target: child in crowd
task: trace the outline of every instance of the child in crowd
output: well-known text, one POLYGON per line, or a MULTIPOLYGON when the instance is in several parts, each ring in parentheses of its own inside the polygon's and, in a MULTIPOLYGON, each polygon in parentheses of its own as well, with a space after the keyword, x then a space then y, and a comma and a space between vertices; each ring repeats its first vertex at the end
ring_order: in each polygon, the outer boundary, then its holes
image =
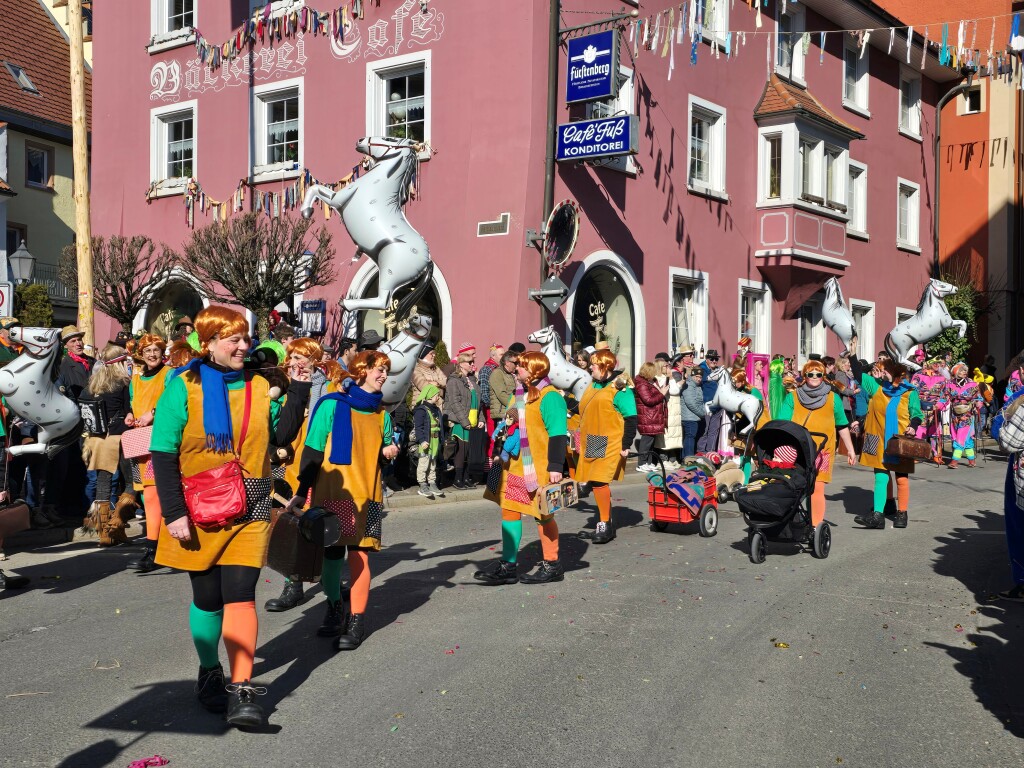
POLYGON ((416 400, 413 413, 415 434, 418 445, 417 481, 419 485, 418 494, 429 498, 446 496, 437 484, 437 465, 441 458, 441 450, 444 443, 441 410, 442 397, 440 388, 433 384, 429 384, 421 390, 416 400))

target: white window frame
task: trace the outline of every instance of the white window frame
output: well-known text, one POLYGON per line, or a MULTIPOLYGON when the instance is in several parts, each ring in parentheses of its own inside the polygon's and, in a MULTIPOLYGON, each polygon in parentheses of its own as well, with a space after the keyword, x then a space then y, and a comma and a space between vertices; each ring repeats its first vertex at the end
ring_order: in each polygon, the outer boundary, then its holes
MULTIPOLYGON (((623 114, 636 115, 635 86, 635 79, 634 70, 620 65, 619 70, 620 85, 615 98, 602 101, 587 102, 586 107, 586 119, 596 119, 602 117, 623 114)), ((595 166, 621 172, 636 177, 638 168, 635 159, 631 154, 613 157, 601 158, 591 161, 595 166)))
MULTIPOLYGON (((676 267, 669 267, 668 294, 668 332, 667 339, 672 343, 674 331, 673 303, 674 299, 674 288, 677 283, 689 284, 694 287, 693 297, 695 305, 690 343, 697 347, 703 342, 708 347, 709 276, 707 272, 676 267)), ((678 350, 672 349, 673 354, 678 350)))
POLYGON ((983 114, 987 109, 987 79, 983 79, 974 84, 970 89, 963 94, 963 98, 959 98, 955 99, 957 107, 957 116, 983 114), (968 97, 970 93, 978 93, 979 107, 976 111, 971 109, 968 97))
POLYGON ((774 52, 774 69, 777 74, 796 84, 805 86, 805 57, 802 50, 801 39, 806 30, 805 23, 805 14, 802 7, 790 5, 783 14, 777 3, 776 30, 774 52), (790 39, 791 61, 788 66, 780 63, 778 56, 782 38, 780 33, 782 16, 788 17, 791 22, 790 39))
POLYGON ((848 152, 841 147, 825 144, 823 151, 822 188, 826 207, 832 208, 847 213, 847 176, 848 152), (830 187, 828 174, 831 167, 832 173, 832 182, 830 187))
MULTIPOLYGON (((709 27, 705 25, 702 30, 702 37, 704 41, 710 43, 717 40, 720 46, 724 47, 730 30, 729 22, 730 6, 733 0, 714 0, 713 12, 714 10, 713 26, 709 27)), ((705 7, 710 0, 694 0, 697 5, 698 11, 705 7)))
POLYGON ((150 142, 151 146, 150 159, 150 180, 157 185, 154 191, 154 197, 182 194, 189 180, 187 177, 163 178, 166 170, 167 126, 173 117, 190 113, 193 121, 193 134, 192 179, 198 176, 199 135, 198 100, 191 100, 152 109, 150 124, 150 142))
POLYGON ((844 38, 844 55, 842 73, 842 101, 844 108, 866 117, 870 117, 869 104, 869 85, 870 81, 869 72, 870 47, 866 45, 860 48, 850 34, 846 34, 844 38), (855 81, 852 96, 847 93, 846 70, 848 56, 853 56, 855 71, 855 81))
POLYGON ((896 244, 898 249, 921 254, 920 239, 920 185, 914 182, 897 176, 897 189, 896 244), (907 239, 900 239, 900 201, 904 189, 912 190, 912 194, 908 203, 907 239))
POLYGON ((867 310, 863 327, 858 334, 858 345, 857 352, 858 356, 864 359, 871 360, 875 358, 875 313, 876 306, 874 301, 850 298, 850 313, 855 316, 856 310, 867 310))
POLYGON ((195 31, 198 27, 199 21, 198 11, 201 4, 200 0, 193 0, 193 22, 192 26, 173 30, 169 29, 168 20, 170 9, 170 0, 150 0, 151 38, 147 47, 148 53, 152 54, 194 43, 195 39, 195 31))
MULTIPOLYGON (((424 142, 429 145, 431 141, 432 98, 431 77, 431 49, 424 50, 367 63, 366 67, 366 127, 368 136, 386 136, 385 112, 387 101, 384 85, 386 77, 422 66, 424 78, 424 142)), ((430 152, 425 150, 418 155, 421 161, 429 160, 430 152)))
POLYGON ((920 74, 905 65, 901 65, 900 72, 899 87, 897 88, 898 126, 899 133, 917 141, 922 141, 921 132, 921 108, 922 98, 921 94, 922 80, 920 74), (904 83, 908 83, 910 87, 909 91, 912 103, 908 107, 908 119, 904 122, 903 115, 903 103, 904 83))
POLYGON ((808 346, 808 354, 818 354, 824 356, 826 352, 826 331, 822 315, 823 299, 820 295, 816 295, 806 301, 798 311, 796 319, 797 344, 796 349, 798 368, 808 361, 802 358, 800 353, 802 336, 803 337, 801 313, 806 306, 811 305, 812 316, 811 337, 808 346))
POLYGON ((760 171, 759 198, 767 202, 779 201, 786 197, 784 186, 785 170, 785 135, 780 131, 768 131, 760 135, 762 160, 759 164, 760 171), (779 195, 771 196, 771 177, 772 159, 771 146, 774 139, 778 139, 779 195))
POLYGON ((742 303, 744 295, 758 294, 760 305, 758 324, 758 331, 753 339, 751 352, 762 354, 771 354, 771 312, 772 296, 771 289, 768 283, 740 278, 738 281, 737 326, 739 330, 738 336, 742 337, 745 333, 742 321, 742 303))
MULTIPOLYGON (((272 17, 295 8, 300 8, 305 5, 305 0, 272 0, 271 5, 271 15, 272 17)), ((250 9, 249 14, 250 19, 257 11, 262 12, 267 3, 267 0, 249 0, 249 5, 250 9)))
POLYGON ((855 183, 854 193, 855 199, 851 200, 848 190, 846 203, 848 216, 847 235, 864 240, 870 240, 867 229, 867 193, 868 165, 848 158, 847 163, 847 187, 849 191, 849 179, 852 173, 857 172, 857 179, 855 183))
POLYGON ((688 98, 687 143, 687 188, 692 193, 725 201, 729 200, 726 188, 727 112, 725 108, 706 100, 690 94, 688 98), (700 117, 708 118, 710 130, 708 159, 709 179, 706 185, 702 182, 696 182, 690 178, 690 167, 693 150, 692 141, 692 123, 695 113, 700 117))
MULTIPOLYGON (((918 310, 909 308, 897 306, 895 309, 895 324, 898 325, 916 314, 918 310)), ((921 345, 916 345, 906 352, 909 358, 921 345)))
POLYGON ((254 159, 253 178, 257 182, 294 178, 299 176, 304 165, 304 147, 305 143, 304 126, 305 111, 304 98, 304 78, 300 77, 257 86, 253 90, 254 116, 253 155, 254 159), (274 97, 288 97, 294 95, 298 100, 298 128, 299 132, 297 160, 292 162, 268 163, 267 145, 267 114, 269 102, 279 100, 274 97))

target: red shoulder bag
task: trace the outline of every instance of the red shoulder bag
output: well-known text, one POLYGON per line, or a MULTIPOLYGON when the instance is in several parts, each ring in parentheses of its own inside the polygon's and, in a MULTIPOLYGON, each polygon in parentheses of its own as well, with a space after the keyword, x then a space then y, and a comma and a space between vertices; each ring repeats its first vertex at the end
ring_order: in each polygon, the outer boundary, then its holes
POLYGON ((191 522, 200 528, 213 529, 227 527, 247 511, 247 502, 244 484, 244 471, 240 458, 242 447, 247 433, 251 407, 251 383, 247 381, 245 387, 245 402, 243 422, 239 441, 233 459, 219 466, 182 478, 182 484, 185 502, 191 522))

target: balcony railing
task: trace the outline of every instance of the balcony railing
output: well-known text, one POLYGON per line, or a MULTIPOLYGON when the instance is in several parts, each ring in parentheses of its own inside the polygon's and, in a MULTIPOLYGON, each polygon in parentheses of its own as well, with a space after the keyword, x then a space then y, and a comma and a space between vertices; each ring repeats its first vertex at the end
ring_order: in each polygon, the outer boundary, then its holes
POLYGON ((67 286, 60 280, 57 267, 53 265, 40 264, 36 263, 32 283, 46 285, 50 299, 55 301, 76 303, 76 290, 67 286))

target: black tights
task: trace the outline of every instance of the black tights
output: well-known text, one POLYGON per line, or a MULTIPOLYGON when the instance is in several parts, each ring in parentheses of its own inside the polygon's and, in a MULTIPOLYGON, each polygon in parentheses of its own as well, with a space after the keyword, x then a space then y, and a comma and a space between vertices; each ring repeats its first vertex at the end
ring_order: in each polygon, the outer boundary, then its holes
POLYGON ((205 571, 189 573, 193 592, 193 602, 200 610, 213 613, 221 610, 226 603, 249 602, 255 601, 255 591, 260 573, 259 567, 226 565, 213 567, 205 571))
POLYGON ((468 458, 468 445, 467 441, 456 439, 456 451, 453 458, 453 462, 455 471, 455 480, 461 481, 466 479, 468 458))
POLYGON ((95 501, 100 502, 109 502, 111 494, 112 473, 104 470, 96 470, 96 484, 95 501))

